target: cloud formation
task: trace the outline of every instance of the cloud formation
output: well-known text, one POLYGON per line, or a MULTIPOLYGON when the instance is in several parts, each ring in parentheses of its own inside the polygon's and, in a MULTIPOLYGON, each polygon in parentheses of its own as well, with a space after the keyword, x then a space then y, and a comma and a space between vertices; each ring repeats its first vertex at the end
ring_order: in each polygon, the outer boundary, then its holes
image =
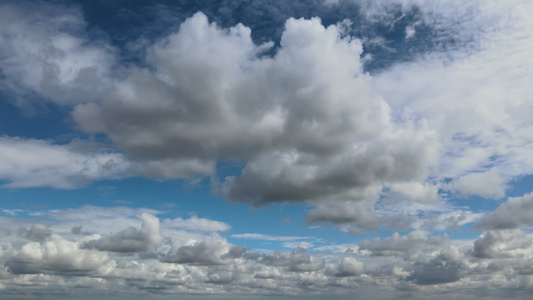
POLYGON ((484 216, 475 224, 474 228, 479 229, 512 229, 524 227, 533 227, 533 192, 520 197, 509 197, 506 202, 501 205, 494 211, 484 216))
POLYGON ((0 155, 4 158, 0 163, 0 178, 7 181, 1 186, 9 188, 50 187, 65 189, 70 189, 85 186, 93 180, 107 178, 122 177, 126 175, 130 166, 129 162, 122 154, 108 150, 93 150, 93 145, 75 141, 69 144, 63 145, 54 144, 49 141, 5 136, 0 136, 0 155))
POLYGON ((82 244, 82 248, 91 249, 95 249, 103 251, 122 252, 137 252, 154 250, 158 247, 162 240, 160 233, 160 228, 159 219, 151 214, 144 213, 138 217, 142 222, 141 230, 131 227, 112 235, 107 236, 94 240, 88 241, 82 244))
POLYGON ((240 176, 226 178, 221 187, 223 193, 231 201, 249 202, 260 205, 276 202, 318 200, 334 198, 359 200, 371 189, 385 181, 424 180, 429 166, 435 163, 436 151, 431 132, 412 124, 401 126, 391 123, 387 103, 372 93, 370 78, 362 73, 359 57, 362 51, 360 40, 342 36, 337 26, 324 27, 319 19, 287 21, 279 49, 273 58, 256 56, 266 47, 253 45, 248 28, 240 25, 225 30, 209 23, 205 15, 198 13, 181 25, 179 32, 170 36, 151 48, 146 59, 154 70, 134 68, 130 70, 130 76, 101 102, 78 105, 72 115, 84 131, 106 133, 118 148, 144 162, 150 170, 148 176, 164 178, 214 174, 215 161, 222 159, 247 160, 240 176))
MULTIPOLYGON (((0 294, 7 297, 59 297, 66 290, 70 299, 79 296, 98 298, 118 290, 125 298, 210 295, 224 297, 312 297, 388 299, 397 298, 477 298, 481 290, 495 298, 529 299, 533 285, 533 193, 512 197, 493 211, 487 211, 525 175, 533 174, 532 71, 533 24, 530 15, 533 5, 523 0, 494 0, 462 2, 413 0, 293 1, 254 1, 253 8, 273 9, 264 15, 285 16, 281 8, 301 8, 306 19, 287 18, 284 26, 262 30, 261 18, 245 26, 232 19, 246 7, 246 1, 230 0, 213 3, 204 13, 189 14, 185 6, 194 2, 182 1, 173 8, 157 2, 152 9, 164 11, 174 25, 161 31, 155 40, 148 34, 115 50, 115 35, 103 41, 96 26, 83 19, 92 14, 74 5, 29 1, 3 1, 0 5, 0 97, 28 115, 49 109, 66 114, 79 139, 66 142, 8 135, 0 136, 0 185, 7 194, 31 187, 63 189, 81 188, 94 181, 139 176, 164 181, 183 179, 204 183, 228 200, 258 207, 278 203, 305 204, 307 232, 294 231, 303 225, 292 215, 275 216, 292 224, 291 234, 271 235, 266 222, 264 233, 242 226, 236 218, 229 223, 196 216, 176 217, 172 212, 141 208, 87 206, 27 212, 23 203, 1 209, 0 230, 0 294), (339 236, 326 230, 340 230, 353 235, 372 231, 378 237, 338 241, 339 236), (329 9, 322 19, 313 16, 312 6, 329 9), (337 10, 353 17, 344 21, 329 16, 337 10), (122 55, 134 48, 143 55, 130 60, 122 55), (224 23, 213 14, 235 11, 224 23), (270 249, 256 249, 259 241, 268 241, 270 249), (468 228, 472 223, 477 231, 449 232, 468 228), (275 32, 266 44, 264 31, 275 32), (226 162, 239 166, 222 171, 226 162), (483 201, 463 201, 470 197, 482 197, 483 201)), ((122 13, 134 15, 140 10, 123 9, 122 13)))
MULTIPOLYGON (((331 252, 325 247, 300 248, 290 251, 271 251, 263 253, 228 243, 225 237, 205 231, 194 240, 185 241, 175 236, 173 227, 161 226, 159 235, 165 238, 161 246, 148 250, 138 244, 141 234, 151 230, 160 222, 156 216, 145 214, 139 217, 144 225, 142 229, 127 230, 95 240, 96 236, 74 235, 69 230, 70 218, 58 219, 46 230, 53 231, 38 241, 28 241, 24 235, 9 240, 4 236, 0 245, 0 262, 5 266, 0 273, 0 289, 6 293, 16 293, 29 282, 32 289, 43 284, 52 290, 61 287, 90 287, 97 296, 111 288, 126 287, 125 293, 133 297, 148 290, 159 293, 197 294, 209 291, 219 294, 228 293, 251 296, 273 294, 300 295, 308 293, 323 295, 332 292, 342 298, 347 295, 364 294, 369 287, 377 297, 391 297, 405 290, 419 290, 420 295, 428 296, 420 286, 431 286, 429 293, 449 292, 447 284, 456 284, 463 289, 482 289, 496 292, 502 288, 512 288, 520 295, 527 292, 527 281, 531 273, 529 263, 533 258, 531 234, 518 229, 510 230, 487 231, 476 239, 458 241, 439 236, 429 236, 427 232, 415 231, 405 235, 396 234, 382 239, 363 240, 359 245, 349 245, 350 251, 331 252), (87 249, 87 243, 100 242, 99 249, 87 249), (379 292, 374 287, 385 283, 388 288, 379 292)), ((26 222, 25 228, 41 229, 39 219, 13 218, 12 223, 26 222)), ((78 221, 91 228, 90 218, 78 221)), ((180 219, 183 226, 189 220, 193 224, 198 221, 191 219, 180 219)), ((122 216, 112 219, 118 224, 123 223, 122 216)), ((86 208, 88 213, 98 211, 96 207, 86 208)), ((62 216, 51 211, 48 216, 62 216)), ((29 293, 46 291, 40 288, 29 293)), ((122 210, 124 215, 136 214, 122 210)))
POLYGON ((31 112, 34 106, 40 103, 32 103, 36 95, 57 104, 73 104, 97 99, 109 86, 111 79, 110 70, 114 63, 115 58, 113 48, 102 42, 91 40, 85 30, 87 25, 80 10, 74 7, 60 6, 38 1, 34 2, 22 1, 17 5, 7 2, 0 3, 0 18, 2 22, 0 28, 0 68, 4 76, 0 88, 15 94, 12 103, 31 112))

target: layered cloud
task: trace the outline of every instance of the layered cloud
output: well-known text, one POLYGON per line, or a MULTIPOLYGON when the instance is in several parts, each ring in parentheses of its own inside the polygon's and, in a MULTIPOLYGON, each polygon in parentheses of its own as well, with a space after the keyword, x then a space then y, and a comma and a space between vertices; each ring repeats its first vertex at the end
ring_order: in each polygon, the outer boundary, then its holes
MULTIPOLYGON (((497 294, 503 288, 513 288, 517 296, 525 295, 531 275, 529 263, 533 260, 531 234, 519 230, 487 231, 474 240, 453 241, 444 236, 429 236, 427 232, 414 231, 406 235, 394 234, 383 239, 364 240, 358 245, 351 245, 349 251, 333 252, 325 247, 303 250, 258 252, 239 245, 232 245, 222 236, 207 232, 185 241, 175 236, 172 228, 161 227, 151 235, 164 237, 162 244, 146 241, 150 246, 161 245, 148 249, 131 242, 140 241, 141 234, 154 229, 160 222, 158 217, 148 214, 137 216, 144 225, 141 229, 125 229, 114 234, 98 231, 107 237, 73 235, 61 229, 70 223, 69 218, 59 219, 47 227, 38 222, 39 218, 13 218, 12 223, 20 223, 36 232, 48 232, 32 240, 25 234, 10 239, 4 234, 0 248, 0 261, 4 267, 0 279, 0 290, 5 294, 16 294, 30 282, 32 288, 25 293, 47 293, 47 289, 79 287, 95 287, 90 292, 101 296, 106 290, 120 287, 129 296, 159 294, 199 294, 209 291, 218 294, 231 294, 247 296, 275 294, 294 295, 312 293, 319 297, 332 292, 342 298, 348 295, 364 295, 369 287, 386 284, 388 289, 371 292, 378 297, 391 297, 406 290, 417 290, 420 297, 448 291, 452 284, 458 292, 463 289, 484 289, 497 294), (87 244, 100 241, 99 249, 88 249, 87 244), (127 256, 123 251, 128 239, 127 256)), ((80 220, 82 226, 91 227, 91 219, 80 220)), ((132 218, 136 211, 122 212, 132 218)), ((117 224, 125 224, 120 217, 116 217, 117 224)), ((96 211, 92 208, 86 208, 85 212, 96 211)), ((181 219, 181 224, 187 224, 187 219, 181 219)), ((48 218, 56 212, 47 212, 48 218)), ((189 219, 192 225, 198 221, 189 219)), ((280 242, 288 237, 279 237, 280 242)))
POLYGON ((19 188, 48 186, 56 188, 70 189, 84 186, 93 180, 126 176, 130 167, 130 163, 122 154, 115 151, 94 149, 94 145, 82 142, 74 142, 64 145, 55 144, 49 141, 32 139, 26 139, 4 136, 0 136, 0 155, 3 159, 0 163, 0 178, 6 181, 2 186, 10 188, 19 188))
MULTIPOLYGON (((492 212, 488 211, 513 188, 514 180, 533 173, 532 64, 530 51, 533 41, 532 4, 520 0, 453 2, 441 0, 310 1, 298 7, 328 7, 322 20, 306 12, 307 19, 289 18, 267 39, 259 19, 246 26, 236 22, 214 23, 213 11, 240 10, 244 1, 220 1, 202 13, 168 17, 175 25, 153 40, 148 35, 127 45, 144 54, 130 61, 83 18, 89 14, 76 7, 26 1, 0 4, 0 97, 29 115, 51 109, 63 112, 82 138, 68 142, 4 135, 0 137, 0 185, 14 192, 28 187, 80 188, 94 181, 139 176, 160 180, 187 179, 204 184, 229 201, 259 206, 282 203, 305 204, 305 220, 318 234, 294 231, 278 236, 248 228, 193 215, 185 219, 164 211, 142 208, 84 206, 28 213, 21 202, 18 208, 1 209, 0 236, 0 293, 6 297, 56 295, 68 289, 71 295, 97 297, 113 291, 124 292, 124 297, 211 295, 323 297, 400 298, 465 297, 466 290, 474 299, 482 290, 496 298, 528 299, 533 286, 532 193, 509 198, 492 212), (334 241, 338 232, 322 240, 319 234, 331 228, 355 235, 373 231, 373 238, 349 237, 350 241, 334 241), (334 19, 328 13, 350 9, 352 20, 334 19), (290 251, 255 249, 257 241, 269 241, 269 246, 290 251), (475 231, 451 232, 475 223, 475 231), (239 167, 222 170, 227 162, 239 167)), ((301 226, 293 215, 282 215, 292 227, 301 226)), ((299 6, 285 1, 278 1, 276 9, 299 6)), ((267 9, 268 3, 252 4, 267 9)))

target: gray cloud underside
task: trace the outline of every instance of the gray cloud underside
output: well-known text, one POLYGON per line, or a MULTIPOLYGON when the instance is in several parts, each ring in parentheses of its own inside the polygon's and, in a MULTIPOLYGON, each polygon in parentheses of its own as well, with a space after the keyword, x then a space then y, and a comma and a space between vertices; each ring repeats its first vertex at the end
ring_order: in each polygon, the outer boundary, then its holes
POLYGON ((520 197, 514 197, 508 198, 506 202, 502 204, 494 211, 484 216, 475 224, 474 228, 482 230, 493 229, 509 229, 522 228, 524 227, 529 228, 533 227, 533 192, 520 197))
POLYGON ((122 252, 137 252, 153 250, 157 248, 161 242, 162 238, 159 233, 160 229, 159 219, 149 214, 145 213, 138 217, 143 221, 141 230, 131 227, 115 234, 86 242, 81 245, 81 248, 94 249, 105 251, 122 252))
POLYGON ((149 171, 148 176, 167 178, 201 174, 213 174, 215 162, 220 159, 246 160, 247 164, 239 177, 230 177, 223 182, 221 190, 229 200, 263 204, 286 201, 302 201, 327 198, 354 198, 370 187, 385 181, 423 180, 435 158, 435 145, 431 143, 432 133, 424 129, 414 130, 390 122, 387 103, 371 93, 370 78, 362 72, 359 57, 363 49, 358 39, 342 38, 336 26, 324 28, 318 19, 306 20, 288 20, 281 41, 281 46, 274 57, 255 57, 262 48, 253 44, 248 27, 238 25, 227 30, 218 28, 202 14, 197 14, 182 24, 179 31, 160 42, 150 50, 146 60, 155 71, 136 68, 130 69, 130 76, 100 102, 78 105, 73 112, 73 117, 86 132, 105 132, 119 148, 140 160, 149 171))
MULTIPOLYGON (((387 282, 388 290, 374 293, 376 297, 385 297, 410 290, 426 296, 424 287, 431 286, 431 293, 445 292, 452 288, 459 293, 480 289, 497 293, 502 288, 513 288, 515 295, 526 294, 533 271, 529 267, 533 259, 533 246, 531 234, 518 229, 510 230, 486 231, 475 240, 453 241, 444 236, 428 236, 428 232, 414 231, 407 235, 396 234, 384 239, 365 240, 347 253, 317 252, 300 248, 292 251, 277 251, 266 253, 258 253, 237 245, 231 245, 222 237, 206 233, 197 237, 196 241, 183 239, 175 235, 170 227, 161 228, 150 233, 166 238, 154 244, 149 256, 144 247, 128 247, 129 256, 118 253, 128 230, 98 240, 93 236, 72 235, 66 227, 60 235, 54 232, 55 225, 47 228, 53 233, 38 236, 39 241, 28 241, 27 230, 9 240, 4 237, 0 249, 0 262, 5 266, 0 273, 0 288, 4 294, 13 294, 22 291, 47 295, 59 287, 85 286, 91 289, 91 294, 100 295, 111 289, 119 289, 131 296, 158 294, 201 294, 207 291, 218 294, 256 295, 283 294, 288 295, 323 295, 333 292, 343 297, 347 295, 365 295, 367 288, 387 282), (86 248, 88 242, 101 240, 117 245, 108 249, 95 250, 86 248)), ((140 216, 144 225, 134 236, 159 222, 157 217, 146 214, 140 216)), ((47 226, 26 224, 35 232, 41 232, 47 226)))
MULTIPOLYGON (((48 141, 1 137, 0 152, 12 162, 0 168, 0 177, 7 181, 6 187, 51 186, 57 188, 77 188, 97 179, 139 176, 163 179, 217 176, 217 163, 231 159, 245 164, 240 174, 212 180, 215 189, 231 201, 251 203, 258 206, 282 202, 305 202, 315 206, 306 219, 312 224, 325 222, 352 227, 353 232, 385 226, 411 226, 401 213, 389 224, 375 212, 376 201, 386 192, 400 200, 428 203, 440 202, 439 190, 463 197, 475 195, 498 199, 503 197, 508 183, 513 177, 532 173, 531 148, 531 79, 529 50, 532 40, 530 20, 522 15, 531 5, 517 2, 484 1, 471 4, 448 3, 444 1, 407 1, 398 6, 394 1, 355 1, 369 23, 400 27, 395 13, 408 14, 417 10, 416 23, 406 25, 406 40, 430 24, 442 41, 454 39, 458 43, 452 48, 442 47, 370 75, 364 72, 365 48, 380 41, 349 36, 348 22, 324 27, 319 19, 288 19, 280 35, 279 46, 269 43, 254 45, 251 29, 240 24, 222 29, 200 12, 186 20, 175 31, 148 45, 141 64, 118 67, 116 50, 103 42, 92 40, 86 32, 87 25, 79 9, 43 4, 36 9, 31 5, 2 4, 2 14, 9 17, 9 26, 2 26, 1 67, 5 79, 2 89, 13 92, 23 110, 35 97, 22 97, 29 93, 70 108, 78 129, 91 134, 103 133, 110 139, 113 152, 92 144, 92 151, 81 151, 72 144, 58 145, 48 141), (33 160, 42 150, 51 160, 33 160), (43 12, 51 12, 59 18, 51 18, 43 12)), ((333 7, 347 4, 334 1, 322 4, 333 7)))

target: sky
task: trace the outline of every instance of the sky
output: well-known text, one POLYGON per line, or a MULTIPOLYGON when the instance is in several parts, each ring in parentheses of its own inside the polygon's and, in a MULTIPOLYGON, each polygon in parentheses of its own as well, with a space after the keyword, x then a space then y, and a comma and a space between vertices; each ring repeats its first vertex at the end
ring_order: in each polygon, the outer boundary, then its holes
POLYGON ((0 0, 0 294, 2 299, 240 299, 244 300, 289 299, 530 299, 533 294, 533 59, 533 2, 528 0, 294 0, 220 0, 191 1, 97 0, 0 0))

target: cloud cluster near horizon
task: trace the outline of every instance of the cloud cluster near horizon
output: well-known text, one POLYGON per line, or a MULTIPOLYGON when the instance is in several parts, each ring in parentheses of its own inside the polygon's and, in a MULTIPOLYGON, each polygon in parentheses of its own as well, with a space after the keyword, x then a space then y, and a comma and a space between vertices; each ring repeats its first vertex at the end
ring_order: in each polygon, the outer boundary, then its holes
MULTIPOLYGON (((92 289, 90 295, 104 294, 109 290, 120 288, 126 294, 136 295, 147 289, 157 289, 162 294, 201 294, 207 291, 218 294, 275 294, 296 295, 311 288, 343 295, 356 285, 363 290, 386 282, 390 288, 378 293, 381 298, 407 290, 418 291, 425 296, 424 286, 433 285, 432 292, 443 292, 451 288, 484 288, 494 285, 505 288, 525 289, 530 288, 528 261, 533 259, 532 234, 514 227, 503 230, 488 230, 473 240, 451 240, 446 234, 429 236, 429 232, 417 230, 405 235, 396 233, 386 238, 363 239, 359 245, 353 245, 348 248, 338 245, 342 252, 323 252, 326 248, 333 249, 336 245, 261 252, 230 243, 221 234, 230 225, 217 221, 194 217, 186 219, 161 219, 154 215, 162 212, 145 209, 131 209, 122 207, 108 208, 87 206, 77 209, 45 211, 38 217, 28 218, 22 210, 12 217, 0 217, 2 243, 0 247, 0 262, 5 265, 0 282, 4 295, 20 294, 22 288, 41 292, 59 285, 69 289, 81 285, 92 289), (111 232, 106 223, 114 224, 115 232, 111 232)), ((312 237, 271 236, 253 233, 232 235, 237 239, 262 239, 266 241, 307 241, 322 243, 312 237)))

